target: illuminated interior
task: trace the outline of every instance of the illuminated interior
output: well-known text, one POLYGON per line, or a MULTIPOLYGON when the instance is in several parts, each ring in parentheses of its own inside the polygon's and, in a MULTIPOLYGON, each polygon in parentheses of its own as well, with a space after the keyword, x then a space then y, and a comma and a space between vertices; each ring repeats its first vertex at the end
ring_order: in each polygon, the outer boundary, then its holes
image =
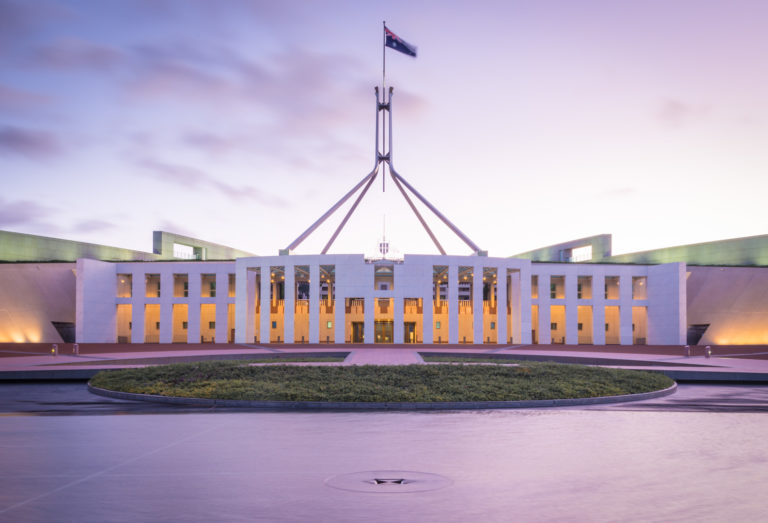
POLYGON ((448 293, 449 284, 448 275, 449 266, 443 265, 433 266, 433 339, 434 343, 448 343, 449 310, 448 293))

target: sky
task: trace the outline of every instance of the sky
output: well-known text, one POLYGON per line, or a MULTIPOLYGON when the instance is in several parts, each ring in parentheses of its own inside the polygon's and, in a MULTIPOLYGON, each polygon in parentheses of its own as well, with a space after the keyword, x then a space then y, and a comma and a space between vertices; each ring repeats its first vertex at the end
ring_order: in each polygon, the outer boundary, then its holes
MULTIPOLYGON (((419 50, 416 58, 387 50, 386 84, 393 86, 393 163, 398 172, 490 256, 504 256, 595 234, 612 233, 614 254, 765 233, 768 151, 768 2, 761 0, 690 0, 360 1, 109 0, 101 1, 0 0, 0 229, 150 251, 153 229, 175 232, 265 255, 277 255, 371 170, 374 162, 374 86, 382 84, 382 23, 419 50)), ((393 255, 438 253, 388 177, 383 192, 380 176, 328 252, 372 254, 385 233, 393 255)), ((349 203, 297 248, 296 253, 319 253, 348 209, 349 203)), ((449 254, 471 254, 471 249, 418 205, 449 254)))

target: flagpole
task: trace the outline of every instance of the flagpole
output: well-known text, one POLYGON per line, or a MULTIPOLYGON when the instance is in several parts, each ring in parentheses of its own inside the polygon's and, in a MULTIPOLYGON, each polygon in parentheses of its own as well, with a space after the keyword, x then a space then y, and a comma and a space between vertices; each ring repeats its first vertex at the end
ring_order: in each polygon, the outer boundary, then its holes
MULTIPOLYGON (((382 103, 386 103, 386 82, 385 78, 386 64, 386 21, 383 21, 382 46, 382 103)), ((384 154, 384 150, 386 127, 385 119, 382 119, 382 154, 384 154)), ((382 191, 385 192, 385 181, 386 177, 382 170, 382 191)))
POLYGON ((382 71, 382 93, 385 93, 385 76, 386 62, 385 58, 386 54, 386 23, 387 22, 383 21, 383 34, 382 32, 383 37, 382 44, 382 62, 383 66, 382 71))

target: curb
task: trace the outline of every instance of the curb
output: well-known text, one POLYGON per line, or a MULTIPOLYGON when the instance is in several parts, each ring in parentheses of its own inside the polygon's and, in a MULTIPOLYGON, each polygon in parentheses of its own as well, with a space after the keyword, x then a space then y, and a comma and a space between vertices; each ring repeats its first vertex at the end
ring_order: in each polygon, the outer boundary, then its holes
POLYGON ((500 409, 557 407, 593 405, 639 401, 666 396, 674 393, 677 389, 677 383, 664 390, 628 395, 545 400, 453 402, 329 402, 307 401, 254 401, 175 397, 121 392, 93 387, 88 382, 88 391, 94 394, 117 399, 192 406, 284 410, 467 410, 500 409))

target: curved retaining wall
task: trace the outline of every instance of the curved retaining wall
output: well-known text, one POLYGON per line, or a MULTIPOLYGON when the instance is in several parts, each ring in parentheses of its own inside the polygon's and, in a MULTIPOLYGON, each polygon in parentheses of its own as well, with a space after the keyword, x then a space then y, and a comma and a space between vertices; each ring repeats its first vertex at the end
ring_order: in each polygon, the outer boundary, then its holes
POLYGON ((517 401, 436 402, 328 402, 306 401, 254 401, 175 397, 119 392, 93 387, 88 383, 88 390, 94 394, 119 399, 193 406, 282 410, 468 410, 557 407, 605 404, 646 400, 666 396, 674 393, 677 388, 677 383, 666 389, 645 393, 626 395, 585 398, 517 401))

